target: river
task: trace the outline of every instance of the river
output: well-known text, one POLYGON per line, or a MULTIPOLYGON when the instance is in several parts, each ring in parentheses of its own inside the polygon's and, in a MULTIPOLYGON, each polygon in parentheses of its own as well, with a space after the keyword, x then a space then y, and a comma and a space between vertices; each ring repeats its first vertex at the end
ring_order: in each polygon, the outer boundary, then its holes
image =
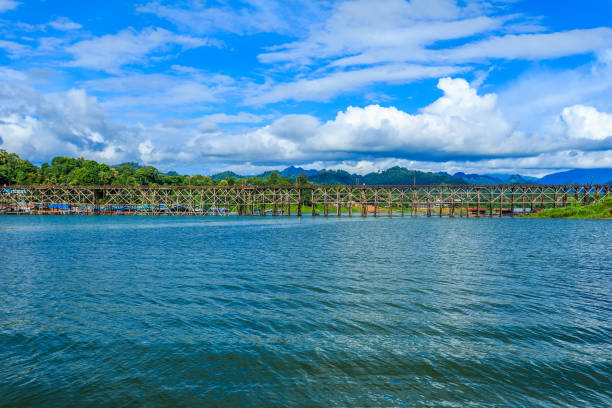
POLYGON ((601 220, 572 220, 473 218, 296 218, 180 217, 0 216, 0 406, 103 406, 344 407, 437 406, 458 407, 527 406, 612 406, 612 223, 601 220))

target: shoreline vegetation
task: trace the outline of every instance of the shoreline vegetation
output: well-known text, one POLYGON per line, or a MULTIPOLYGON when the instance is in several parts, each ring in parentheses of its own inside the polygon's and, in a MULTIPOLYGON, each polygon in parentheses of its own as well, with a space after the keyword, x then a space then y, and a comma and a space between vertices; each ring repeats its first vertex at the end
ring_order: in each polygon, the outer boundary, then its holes
POLYGON ((601 200, 596 200, 595 202, 585 205, 578 203, 573 203, 566 207, 551 209, 545 209, 532 214, 525 215, 524 218, 544 218, 589 219, 612 219, 612 197, 607 197, 601 200))

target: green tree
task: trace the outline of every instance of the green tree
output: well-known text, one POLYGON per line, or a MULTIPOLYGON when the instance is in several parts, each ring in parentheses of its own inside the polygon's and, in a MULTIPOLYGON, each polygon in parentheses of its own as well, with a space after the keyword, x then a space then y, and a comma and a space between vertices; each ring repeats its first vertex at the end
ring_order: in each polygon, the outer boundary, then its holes
POLYGON ((151 185, 158 185, 161 183, 162 179, 161 175, 158 170, 154 167, 150 166, 145 166, 135 171, 134 176, 136 181, 138 185, 144 185, 142 186, 151 185))
POLYGON ((301 173, 297 176, 296 180, 296 184, 299 185, 307 185, 308 183, 308 178, 306 174, 305 173, 301 173))

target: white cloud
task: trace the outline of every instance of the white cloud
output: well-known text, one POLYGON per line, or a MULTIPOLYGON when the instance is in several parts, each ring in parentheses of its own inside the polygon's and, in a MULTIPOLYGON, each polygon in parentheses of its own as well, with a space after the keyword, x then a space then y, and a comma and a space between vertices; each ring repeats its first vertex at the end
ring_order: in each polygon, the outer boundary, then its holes
POLYGON ((320 78, 313 78, 300 79, 293 82, 276 84, 268 88, 264 86, 256 90, 255 94, 245 99, 245 104, 254 105, 273 103, 286 100, 305 101, 326 101, 348 90, 354 92, 374 83, 405 83, 427 78, 437 78, 441 76, 451 75, 465 70, 459 67, 441 66, 437 67, 397 64, 349 71, 336 72, 320 78))
POLYGON ((234 114, 212 114, 182 121, 171 121, 151 126, 141 124, 122 125, 112 120, 97 99, 78 89, 60 93, 43 94, 27 86, 28 77, 16 71, 0 69, 0 147, 17 153, 31 160, 44 161, 55 155, 83 156, 110 163, 135 160, 165 168, 178 165, 207 166, 241 168, 281 167, 288 164, 311 163, 305 167, 345 168, 360 173, 398 165, 424 170, 441 171, 517 171, 530 168, 530 174, 545 173, 547 169, 612 166, 612 138, 608 137, 611 115, 587 106, 570 106, 556 114, 566 127, 561 134, 534 133, 529 135, 516 129, 514 124, 507 121, 499 108, 496 94, 479 95, 464 79, 442 78, 438 85, 445 95, 413 115, 392 107, 371 106, 347 108, 330 121, 322 123, 312 115, 286 115, 267 125, 244 132, 227 132, 205 125, 219 123, 258 123, 263 118, 248 112, 234 114))
POLYGON ((306 162, 299 164, 304 168, 342 170, 361 175, 398 166, 422 171, 455 173, 459 172, 485 174, 494 173, 517 174, 539 177, 555 172, 575 168, 607 168, 612 167, 612 150, 596 151, 588 151, 564 150, 559 152, 545 153, 527 157, 474 160, 460 161, 456 160, 442 161, 426 161, 403 159, 390 157, 371 160, 355 160, 306 162))
POLYGON ((21 3, 14 0, 0 0, 0 13, 12 10, 18 7, 21 3))
POLYGON ((566 107, 561 114, 561 118, 566 125, 568 134, 572 137, 583 138, 598 140, 602 140, 612 136, 612 114, 603 113, 592 107, 581 105, 575 105, 570 107, 566 107))
MULTIPOLYGON (((346 66, 402 62, 419 63, 450 63, 454 64, 494 59, 543 59, 595 52, 612 45, 612 29, 607 27, 547 33, 533 33, 533 22, 527 25, 521 24, 531 19, 518 15, 505 15, 491 17, 482 14, 482 8, 460 7, 452 0, 407 1, 401 0, 360 0, 339 3, 324 24, 313 26, 308 36, 297 41, 274 47, 258 57, 264 63, 284 62, 306 64, 329 60, 332 66, 346 66), (439 41, 467 39, 466 44, 440 48, 439 41), (514 30, 515 34, 499 36, 495 34, 514 30)), ((538 31, 544 29, 538 25, 538 31)))
POLYGON ((612 28, 596 28, 595 29, 573 30, 564 32, 510 35, 499 37, 493 37, 477 42, 472 43, 452 49, 445 49, 437 51, 431 51, 427 54, 427 58, 433 61, 462 63, 467 62, 472 62, 484 59, 521 59, 534 60, 547 59, 593 52, 612 47, 612 28))
POLYGON ((290 33, 301 30, 318 14, 325 3, 302 0, 287 0, 283 1, 267 0, 246 0, 233 7, 222 3, 216 7, 207 2, 195 0, 185 2, 181 5, 173 4, 166 6, 163 1, 157 0, 141 6, 137 7, 137 12, 154 14, 161 18, 166 19, 179 26, 199 34, 207 33, 226 32, 238 34, 252 34, 261 32, 290 33))
POLYGON ((17 42, 4 40, 0 40, 0 49, 4 49, 8 53, 11 58, 19 57, 27 53, 31 50, 31 47, 17 42))
POLYGON ((146 62, 148 56, 155 52, 166 51, 176 46, 180 46, 183 50, 205 46, 220 46, 216 40, 191 37, 176 34, 161 28, 147 28, 139 32, 132 29, 124 30, 114 35, 108 35, 78 42, 66 48, 66 52, 73 55, 74 59, 66 64, 70 66, 81 67, 117 73, 123 65, 132 64, 141 64, 146 62))
POLYGON ((82 28, 82 25, 78 23, 74 22, 69 19, 65 17, 60 17, 55 20, 49 23, 50 24, 48 25, 57 30, 64 31, 77 30, 82 28))
MULTIPOLYGON (((495 2, 461 2, 453 0, 355 0, 337 3, 324 20, 311 24, 308 34, 292 42, 270 47, 258 56, 260 63, 275 64, 274 70, 283 69, 298 73, 293 79, 276 86, 264 85, 257 94, 247 99, 247 103, 262 104, 290 100, 301 101, 305 100, 326 101, 340 94, 353 92, 368 84, 393 81, 384 79, 383 71, 398 71, 405 67, 426 67, 431 70, 438 69, 455 69, 437 77, 475 69, 475 64, 485 64, 493 60, 542 60, 582 54, 597 54, 605 56, 605 50, 612 47, 612 28, 604 27, 556 32, 552 32, 537 24, 537 18, 508 13, 495 2)), ((410 82, 410 76, 397 82, 410 82)), ((480 67, 479 71, 486 71, 486 67, 480 67)))
MULTIPOLYGON (((572 149, 596 150, 611 149, 612 139, 591 136, 602 134, 571 131, 556 134, 540 133, 527 134, 516 129, 515 125, 505 119, 497 104, 497 96, 493 94, 480 95, 463 79, 442 78, 437 86, 444 92, 443 96, 417 114, 409 114, 394 107, 384 107, 372 105, 362 108, 350 107, 338 113, 335 119, 321 125, 315 117, 304 115, 290 115, 279 119, 272 124, 249 132, 212 137, 202 136, 193 139, 192 144, 201 148, 201 153, 217 160, 269 163, 291 162, 317 159, 321 160, 343 160, 373 157, 401 157, 419 160, 444 161, 457 158, 466 159, 505 157, 525 157, 572 149)), ((573 120, 571 129, 576 128, 578 121, 576 108, 570 108, 573 120)), ((590 120, 587 127, 593 132, 601 131, 590 120)))
POLYGON ((138 135, 132 130, 111 121, 97 101, 82 90, 72 89, 66 92, 44 94, 28 87, 28 79, 25 75, 19 76, 11 72, 3 72, 0 83, 0 136, 2 140, 1 148, 14 152, 35 161, 47 160, 54 155, 62 155, 83 156, 109 162, 115 162, 129 156, 129 144, 138 135), (5 81, 8 75, 13 78, 11 83, 5 81))
POLYGON ((398 53, 403 56, 420 53, 423 47, 436 41, 462 38, 493 30, 501 26, 503 19, 480 16, 472 18, 468 15, 468 11, 457 6, 455 1, 444 0, 416 1, 409 2, 402 0, 363 0, 359 1, 348 1, 337 4, 328 19, 322 25, 314 24, 308 36, 304 39, 273 48, 271 51, 260 55, 260 61, 270 63, 287 61, 307 64, 314 60, 350 56, 336 64, 341 65, 370 64, 397 60, 388 56, 398 53))
POLYGON ((580 104, 594 107, 601 111, 612 111, 612 100, 609 96, 612 91, 612 64, 601 57, 598 61, 570 69, 554 69, 536 68, 528 71, 517 79, 502 88, 499 93, 500 107, 510 120, 516 122, 526 131, 544 131, 548 132, 563 131, 559 127, 558 115, 565 107, 580 104))

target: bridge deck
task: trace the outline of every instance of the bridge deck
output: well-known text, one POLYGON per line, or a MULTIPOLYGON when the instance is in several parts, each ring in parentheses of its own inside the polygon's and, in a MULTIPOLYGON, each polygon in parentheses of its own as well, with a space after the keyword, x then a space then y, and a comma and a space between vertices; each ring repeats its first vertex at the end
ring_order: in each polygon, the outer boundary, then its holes
POLYGON ((460 185, 400 186, 295 186, 133 186, 15 186, 3 187, 0 191, 0 214, 100 214, 133 215, 147 214, 154 215, 265 215, 301 216, 306 210, 313 215, 377 215, 478 216, 511 216, 549 208, 563 207, 575 202, 589 202, 611 195, 611 185, 460 185))

